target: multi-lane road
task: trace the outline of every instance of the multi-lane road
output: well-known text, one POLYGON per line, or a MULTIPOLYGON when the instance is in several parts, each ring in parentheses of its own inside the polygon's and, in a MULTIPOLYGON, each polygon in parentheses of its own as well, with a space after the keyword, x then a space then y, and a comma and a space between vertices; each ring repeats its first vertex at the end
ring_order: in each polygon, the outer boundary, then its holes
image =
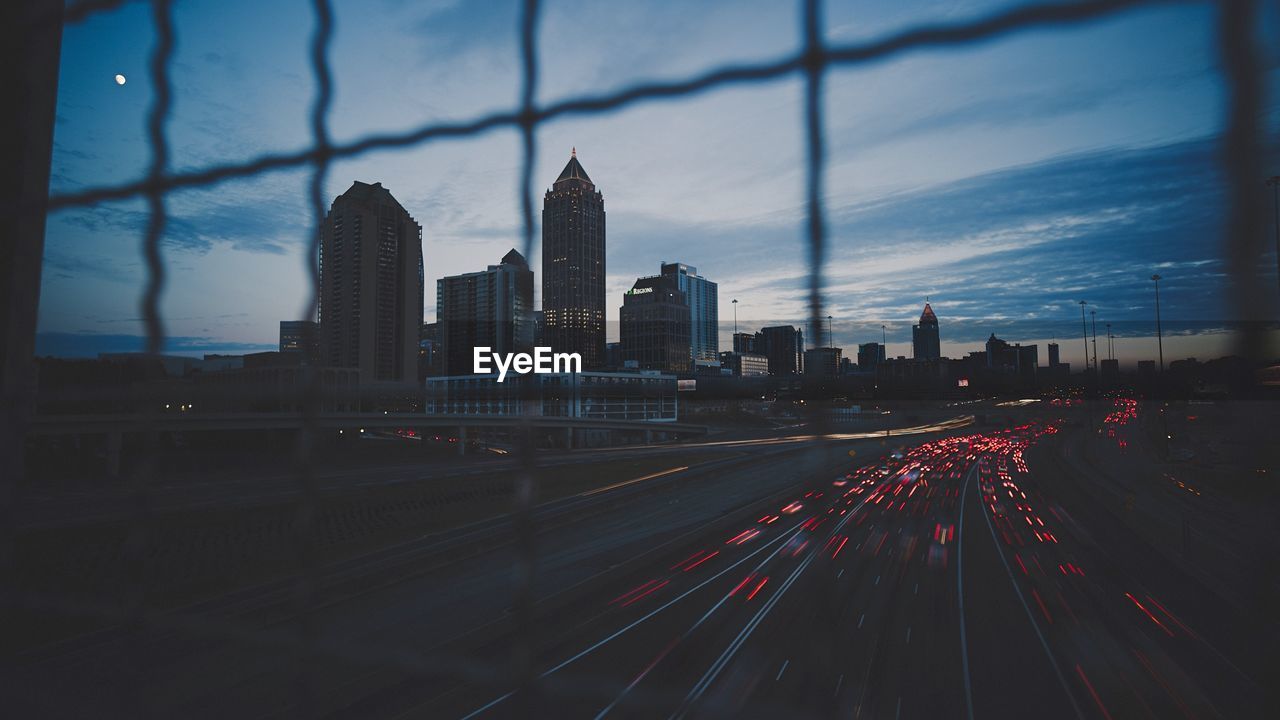
POLYGON ((461 532, 430 553, 413 555, 413 573, 393 554, 378 557, 390 570, 323 588, 300 619, 295 606, 238 596, 240 604, 204 606, 200 623, 159 622, 144 635, 107 633, 30 654, 5 692, 33 714, 198 716, 505 717, 902 717, 1268 717, 1273 620, 1236 611, 1084 490, 1078 470, 1061 462, 1060 438, 1080 429, 1063 424, 1047 408, 1018 427, 998 430, 951 426, 900 439, 903 451, 886 456, 878 439, 847 437, 816 444, 790 443, 744 445, 744 454, 539 508, 533 548, 507 542, 476 550, 482 537, 461 532), (526 558, 536 558, 530 595, 520 596, 526 558))

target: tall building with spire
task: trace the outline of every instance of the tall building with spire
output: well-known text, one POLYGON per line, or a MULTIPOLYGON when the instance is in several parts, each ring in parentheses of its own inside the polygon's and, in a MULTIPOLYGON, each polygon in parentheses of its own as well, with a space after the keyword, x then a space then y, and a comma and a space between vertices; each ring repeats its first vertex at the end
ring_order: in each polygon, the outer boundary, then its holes
POLYGON ((912 330, 913 350, 913 357, 917 359, 934 360, 940 359, 940 341, 938 320, 929 303, 926 301, 919 323, 913 326, 912 330))
POLYGON ((545 193, 542 217, 542 288, 543 340, 555 352, 580 352, 584 369, 603 367, 605 344, 605 210, 602 196, 577 159, 575 147, 568 162, 550 190, 545 193))
POLYGON ((424 277, 421 227, 382 184, 357 182, 334 200, 321 228, 319 267, 319 324, 321 363, 330 367, 358 369, 361 386, 384 384, 416 384, 420 333, 423 321, 424 277))

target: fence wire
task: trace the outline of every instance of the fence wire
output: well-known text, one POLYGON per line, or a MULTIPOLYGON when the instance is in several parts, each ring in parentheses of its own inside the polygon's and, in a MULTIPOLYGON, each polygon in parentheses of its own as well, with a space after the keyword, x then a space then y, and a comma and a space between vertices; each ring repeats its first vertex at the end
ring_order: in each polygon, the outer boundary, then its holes
MULTIPOLYGON (((329 54, 335 27, 330 0, 312 0, 315 27, 308 50, 316 93, 310 109, 311 146, 295 152, 269 153, 243 160, 172 173, 166 131, 172 107, 171 66, 177 41, 171 0, 149 0, 157 40, 148 65, 155 95, 145 122, 152 158, 142 179, 51 195, 48 213, 134 198, 146 200, 148 219, 142 246, 147 278, 141 304, 149 355, 161 354, 166 330, 158 303, 166 279, 161 244, 167 221, 166 198, 171 193, 298 167, 310 167, 309 200, 314 223, 306 263, 310 284, 303 317, 315 318, 319 300, 319 240, 326 213, 324 185, 331 163, 379 150, 407 148, 512 128, 521 134, 518 192, 525 257, 532 257, 535 246, 533 175, 538 127, 559 117, 600 115, 648 102, 685 98, 732 86, 800 76, 804 84, 803 127, 806 154, 805 195, 809 322, 812 328, 822 327, 825 244, 823 78, 830 69, 864 66, 915 50, 961 47, 1035 29, 1060 28, 1105 18, 1135 8, 1179 4, 1181 0, 1092 0, 1030 3, 962 22, 928 23, 859 43, 830 43, 824 37, 821 0, 803 0, 800 50, 779 58, 715 67, 676 81, 639 83, 621 90, 537 103, 539 0, 523 0, 518 27, 521 80, 516 108, 457 121, 426 123, 402 132, 376 134, 346 142, 333 142, 328 123, 333 94, 329 54)), ((130 630, 136 714, 146 716, 146 640, 150 633, 178 632, 226 639, 251 647, 287 648, 297 660, 297 707, 302 717, 317 715, 314 663, 325 657, 423 675, 446 676, 497 689, 513 689, 527 715, 536 716, 545 693, 597 696, 615 691, 607 683, 554 681, 537 676, 534 610, 537 551, 535 456, 526 426, 511 518, 519 551, 514 571, 516 636, 506 667, 430 652, 392 640, 374 648, 321 642, 316 625, 317 598, 323 579, 316 552, 317 491, 312 458, 321 410, 319 374, 306 369, 306 388, 295 465, 298 498, 293 529, 298 572, 292 595, 293 633, 267 632, 196 614, 148 612, 149 577, 145 552, 151 518, 149 488, 157 466, 144 460, 131 478, 134 501, 128 560, 133 591, 122 603, 85 603, 83 598, 16 593, 5 596, 8 604, 121 623, 130 630)), ((1231 299, 1241 319, 1261 321, 1264 208, 1257 186, 1262 175, 1262 66, 1253 37, 1259 6, 1252 0, 1220 0, 1218 37, 1227 89, 1227 117, 1222 156, 1231 198, 1224 248, 1235 283, 1231 299)), ((131 0, 83 0, 67 5, 60 21, 72 25, 131 4, 131 0)), ((1246 356, 1257 357, 1262 350, 1261 323, 1248 323, 1242 337, 1246 356)), ((143 412, 138 429, 153 449, 157 420, 154 411, 143 412)), ((811 421, 823 436, 828 416, 815 410, 811 421)))

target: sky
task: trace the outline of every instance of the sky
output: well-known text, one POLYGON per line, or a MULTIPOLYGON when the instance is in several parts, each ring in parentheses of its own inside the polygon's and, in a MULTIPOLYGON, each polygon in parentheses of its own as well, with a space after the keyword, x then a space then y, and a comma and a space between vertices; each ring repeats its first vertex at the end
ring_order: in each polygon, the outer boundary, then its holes
MULTIPOLYGON (((825 192, 829 237, 824 296, 834 344, 848 348, 887 336, 890 356, 909 355, 910 328, 928 297, 940 321, 944 354, 961 357, 994 333, 1014 343, 1062 342, 1064 361, 1081 362, 1079 299, 1096 312, 1102 357, 1106 357, 1105 325, 1111 323, 1122 364, 1155 357, 1152 273, 1159 272, 1166 359, 1224 355, 1230 334, 1222 249, 1224 198, 1218 164, 1224 97, 1211 7, 1193 4, 1131 11, 1087 25, 1031 31, 960 49, 920 51, 827 73, 824 104, 827 157, 825 192)), ((807 317, 803 82, 793 76, 546 123, 536 136, 535 207, 574 149, 604 196, 607 215, 607 318, 615 322, 624 290, 665 261, 686 262, 719 284, 722 349, 729 346, 735 297, 740 331, 807 317)), ((162 301, 168 352, 186 354, 273 349, 280 320, 301 318, 307 297, 308 171, 280 171, 171 194, 163 250, 169 275, 162 301)), ((519 99, 518 1, 335 0, 333 137, 340 142, 510 109, 519 99)), ((178 0, 173 114, 168 129, 174 169, 187 170, 307 147, 313 84, 307 57, 314 22, 308 1, 178 0)), ((540 103, 617 90, 642 81, 679 79, 722 64, 776 59, 802 45, 799 4, 745 0, 718 2, 574 2, 547 0, 539 26, 540 103)), ((518 199, 519 137, 504 128, 478 136, 344 159, 331 166, 324 193, 332 199, 358 180, 383 183, 423 227, 427 321, 435 318, 435 278, 482 269, 522 242, 518 199)), ((95 16, 64 31, 51 187, 53 193, 139 179, 150 161, 144 127, 152 95, 146 68, 154 37, 147 4, 131 3, 95 16)), ((139 246, 147 218, 143 202, 131 200, 54 212, 47 227, 37 353, 76 356, 141 349, 140 299, 145 277, 139 246)), ((927 22, 964 21, 1016 3, 873 0, 825 3, 824 32, 832 43, 856 43, 927 22)), ((1280 55, 1266 47, 1267 127, 1280 129, 1280 55)), ((1268 14, 1264 29, 1274 38, 1280 21, 1268 14)))

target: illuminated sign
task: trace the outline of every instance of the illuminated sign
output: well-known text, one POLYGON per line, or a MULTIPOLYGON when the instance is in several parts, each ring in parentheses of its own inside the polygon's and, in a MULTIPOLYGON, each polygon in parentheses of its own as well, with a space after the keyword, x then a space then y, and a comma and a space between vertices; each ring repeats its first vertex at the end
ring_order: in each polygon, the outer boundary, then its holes
POLYGON ((960 378, 957 383, 958 387, 964 388, 969 386, 969 380, 966 378, 960 378))
POLYGON ((653 293, 653 287, 641 287, 639 288, 633 288, 627 292, 628 295, 636 295, 640 294, 653 293))
POLYGON ((681 379, 677 381, 677 392, 686 391, 696 391, 696 379, 681 379))

